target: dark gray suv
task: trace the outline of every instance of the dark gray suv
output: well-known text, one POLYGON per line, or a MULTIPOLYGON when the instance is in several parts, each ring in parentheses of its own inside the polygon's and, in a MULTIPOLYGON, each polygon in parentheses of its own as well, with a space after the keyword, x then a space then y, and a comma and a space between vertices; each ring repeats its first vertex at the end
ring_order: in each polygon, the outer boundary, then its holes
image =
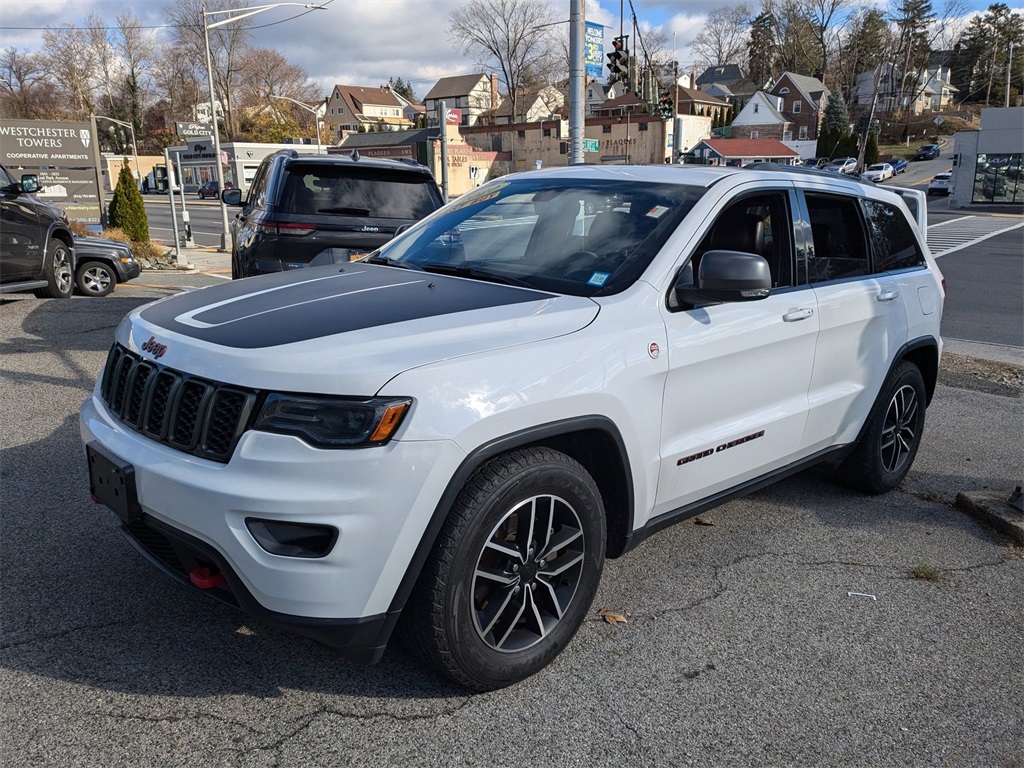
POLYGON ((383 159, 366 159, 353 155, 301 155, 293 150, 283 150, 263 159, 243 202, 240 189, 224 190, 224 202, 243 208, 232 221, 232 277, 237 278, 350 260, 379 248, 401 230, 427 216, 443 204, 434 178, 428 168, 415 163, 383 159))
POLYGON ((40 190, 38 175, 25 173, 18 182, 7 169, 0 165, 0 293, 6 293, 33 290, 39 298, 66 298, 71 296, 75 285, 75 256, 73 236, 64 213, 59 209, 38 199, 32 193, 40 190))

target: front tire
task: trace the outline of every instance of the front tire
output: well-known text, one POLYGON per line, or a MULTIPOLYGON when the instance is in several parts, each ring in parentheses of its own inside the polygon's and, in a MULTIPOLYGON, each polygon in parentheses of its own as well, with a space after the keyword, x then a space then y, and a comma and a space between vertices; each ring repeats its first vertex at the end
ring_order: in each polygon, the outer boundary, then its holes
POLYGON ((572 458, 554 450, 539 447, 513 451, 483 464, 461 491, 445 523, 403 616, 402 631, 407 645, 434 669, 471 690, 484 691, 507 686, 534 674, 552 661, 575 635, 587 613, 600 580, 605 550, 605 515, 601 496, 590 474, 572 458))
POLYGON ((70 249, 63 241, 53 238, 47 244, 47 255, 44 267, 44 278, 48 285, 35 291, 35 295, 40 298, 50 298, 61 299, 70 297, 74 287, 74 276, 72 266, 72 258, 70 249))
POLYGON ((868 493, 877 494, 885 493, 897 487, 909 472, 920 446, 923 431, 926 394, 923 378, 919 369, 912 362, 904 361, 892 371, 883 386, 868 418, 863 435, 854 452, 844 461, 839 470, 840 476, 851 486, 868 493))
POLYGON ((103 297, 109 295, 115 288, 117 281, 116 275, 111 267, 103 262, 91 261, 80 266, 76 273, 76 284, 80 292, 84 295, 92 297, 103 297))

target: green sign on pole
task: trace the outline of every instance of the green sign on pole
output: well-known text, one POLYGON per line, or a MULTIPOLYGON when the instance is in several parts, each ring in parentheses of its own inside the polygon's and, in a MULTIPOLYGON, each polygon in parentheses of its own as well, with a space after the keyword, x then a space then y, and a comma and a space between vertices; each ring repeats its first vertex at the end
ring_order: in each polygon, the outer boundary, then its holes
POLYGON ((593 139, 583 139, 583 152, 599 152, 599 140, 593 139))

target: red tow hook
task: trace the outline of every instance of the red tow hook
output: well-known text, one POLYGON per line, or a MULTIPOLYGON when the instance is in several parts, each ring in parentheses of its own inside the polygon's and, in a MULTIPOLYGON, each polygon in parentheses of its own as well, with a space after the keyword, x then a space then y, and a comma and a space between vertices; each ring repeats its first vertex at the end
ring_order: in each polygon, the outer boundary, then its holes
POLYGON ((218 586, 226 582, 223 574, 208 567, 202 566, 193 569, 189 575, 190 581, 196 586, 201 589, 210 589, 218 586))

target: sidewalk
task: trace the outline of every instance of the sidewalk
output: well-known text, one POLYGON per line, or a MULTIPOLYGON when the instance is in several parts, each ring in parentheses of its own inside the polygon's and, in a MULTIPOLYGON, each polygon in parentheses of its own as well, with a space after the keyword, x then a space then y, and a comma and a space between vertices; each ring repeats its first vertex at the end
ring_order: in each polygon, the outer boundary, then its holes
POLYGON ((180 248, 180 257, 176 260, 173 248, 169 248, 168 256, 157 261, 142 260, 143 269, 162 270, 173 270, 231 276, 231 258, 230 253, 220 252, 214 247, 195 247, 193 248, 180 248))

